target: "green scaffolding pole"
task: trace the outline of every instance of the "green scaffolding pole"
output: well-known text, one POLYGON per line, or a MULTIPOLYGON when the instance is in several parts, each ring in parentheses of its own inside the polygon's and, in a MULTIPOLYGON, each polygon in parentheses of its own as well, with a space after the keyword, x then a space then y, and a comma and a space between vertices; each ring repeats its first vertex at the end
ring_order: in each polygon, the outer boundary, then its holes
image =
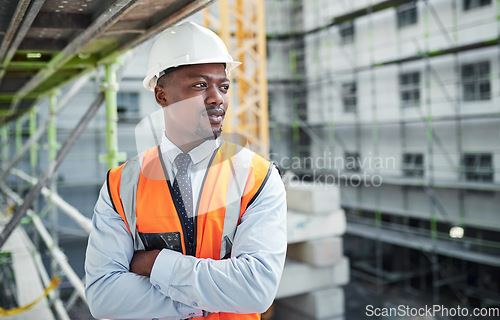
MULTIPOLYGON (((59 90, 52 90, 49 97, 49 120, 47 130, 48 163, 52 163, 55 159, 60 146, 57 141, 57 129, 56 125, 57 121, 56 115, 57 103, 57 97, 59 93, 59 90)), ((58 209, 53 201, 49 200, 48 206, 49 210, 50 232, 55 246, 59 246, 58 227, 58 209)), ((50 189, 53 194, 57 194, 56 174, 54 173, 50 180, 50 189)), ((54 263, 52 265, 52 274, 57 274, 57 270, 54 263)), ((59 299, 59 291, 57 288, 54 292, 55 297, 59 299)))
MULTIPOLYGON (((14 136, 15 154, 17 154, 21 151, 22 147, 22 128, 23 120, 24 120, 22 116, 19 116, 15 121, 14 132, 14 136)), ((22 181, 18 180, 17 183, 17 189, 18 193, 22 193, 22 181)))
MULTIPOLYGON (((30 150, 30 162, 32 174, 33 175, 35 176, 37 163, 38 163, 38 150, 39 146, 37 141, 31 145, 30 150)), ((36 106, 31 109, 31 110, 29 114, 29 134, 30 138, 34 136, 37 130, 37 108, 36 106)))
POLYGON ((2 158, 3 164, 4 166, 7 162, 9 158, 10 153, 9 146, 9 135, 10 123, 6 123, 1 129, 2 152, 2 158))
POLYGON ((16 154, 19 153, 22 147, 22 129, 23 117, 18 117, 15 122, 15 150, 16 154))
POLYGON ((56 114, 57 100, 57 96, 59 92, 54 91, 50 94, 49 101, 49 108, 50 116, 49 124, 47 129, 48 141, 48 157, 49 163, 56 158, 57 153, 59 146, 57 142, 56 114))
POLYGON ((118 86, 116 74, 117 61, 105 65, 105 80, 102 87, 105 96, 106 112, 106 138, 107 154, 100 154, 99 161, 107 163, 109 169, 117 167, 119 162, 125 160, 127 154, 118 152, 118 147, 117 124, 118 119, 117 110, 117 98, 118 86))

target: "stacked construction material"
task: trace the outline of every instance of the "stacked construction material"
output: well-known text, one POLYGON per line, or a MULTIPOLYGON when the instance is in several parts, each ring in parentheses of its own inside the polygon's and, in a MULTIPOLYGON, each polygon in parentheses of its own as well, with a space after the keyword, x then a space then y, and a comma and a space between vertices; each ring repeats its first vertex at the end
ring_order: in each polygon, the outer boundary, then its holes
POLYGON ((349 283, 349 260, 343 256, 343 245, 342 236, 345 231, 346 224, 344 211, 340 207, 340 194, 337 186, 314 183, 296 183, 287 185, 288 219, 287 223, 288 231, 288 252, 284 271, 277 295, 274 318, 278 320, 311 319, 317 320, 336 319, 344 319, 344 292, 341 286, 349 283))

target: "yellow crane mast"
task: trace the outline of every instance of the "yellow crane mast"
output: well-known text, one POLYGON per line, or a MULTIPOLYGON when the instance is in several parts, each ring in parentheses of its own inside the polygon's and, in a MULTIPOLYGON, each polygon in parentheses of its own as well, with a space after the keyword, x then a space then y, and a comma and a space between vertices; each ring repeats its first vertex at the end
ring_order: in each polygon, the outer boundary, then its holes
POLYGON ((205 26, 217 32, 224 41, 235 59, 244 63, 239 68, 235 69, 231 75, 234 91, 237 96, 227 114, 225 124, 225 132, 236 133, 246 138, 251 148, 263 156, 267 156, 269 151, 268 95, 267 90, 266 61, 266 41, 264 0, 219 0, 217 4, 205 8, 203 14, 205 26))

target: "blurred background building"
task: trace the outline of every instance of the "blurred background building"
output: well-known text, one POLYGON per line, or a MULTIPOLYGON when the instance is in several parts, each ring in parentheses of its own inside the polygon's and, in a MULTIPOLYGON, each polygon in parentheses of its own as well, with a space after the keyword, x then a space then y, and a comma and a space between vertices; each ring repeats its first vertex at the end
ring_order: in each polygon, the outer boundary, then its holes
POLYGON ((276 161, 303 179, 338 184, 341 190, 341 203, 347 214, 347 235, 344 248, 351 259, 351 275, 382 286, 393 284, 432 295, 433 302, 447 300, 479 306, 499 304, 499 211, 499 96, 498 2, 465 0, 397 1, 271 1, 267 1, 268 65, 271 151, 276 161))
MULTIPOLYGON (((312 213, 290 217, 298 226, 322 220, 327 231, 317 227, 304 237, 292 233, 293 243, 329 238, 331 242, 310 242, 290 248, 294 253, 319 248, 336 248, 334 272, 343 273, 327 289, 306 286, 317 280, 310 278, 291 286, 280 291, 281 295, 293 294, 292 300, 278 301, 274 319, 362 319, 367 303, 379 306, 438 304, 471 307, 500 307, 500 133, 499 30, 500 2, 492 0, 365 0, 347 1, 316 0, 214 1, 140 1, 129 8, 133 1, 119 1, 126 13, 104 33, 87 33, 94 41, 72 53, 71 59, 59 66, 57 53, 88 38, 77 38, 103 19, 114 19, 102 13, 115 2, 95 1, 23 0, 2 3, 1 35, 0 105, 2 109, 1 162, 4 173, 24 144, 51 118, 48 132, 1 182, 24 198, 33 186, 21 172, 39 178, 80 121, 89 106, 114 83, 109 74, 117 74, 116 129, 109 127, 115 116, 101 107, 62 163, 47 187, 89 219, 109 166, 106 160, 123 161, 137 153, 136 124, 158 109, 151 93, 142 88, 148 53, 154 33, 183 18, 212 27, 232 48, 233 56, 247 65, 244 72, 234 74, 232 105, 235 121, 225 128, 248 137, 252 147, 275 161, 288 181, 300 181, 299 189, 289 188, 300 200, 308 196, 327 205, 312 213), (332 314, 282 313, 302 303, 293 298, 307 292, 324 292, 326 301, 308 294, 310 304, 325 302, 346 303, 332 314), (43 84, 31 93, 25 85, 34 74, 47 75, 51 66, 62 72, 54 74, 65 81, 43 84), (17 44, 17 50, 11 51, 24 26, 21 22, 16 33, 9 33, 23 3, 26 11, 21 21, 32 20, 17 44), (247 28, 254 31, 245 34, 234 20, 223 20, 228 13, 255 18, 247 28), (103 59, 121 44, 133 45, 144 42, 117 59, 103 59), (245 101, 255 101, 259 109, 253 109, 257 117, 249 122, 245 101), (265 10, 265 29, 258 25, 259 5, 265 10), (239 36, 246 34, 256 42, 248 47, 239 36), (49 19, 50 14, 62 13, 65 23, 49 19), (63 72, 78 67, 76 80, 63 72), (250 51, 260 41, 266 49, 250 51), (117 137, 117 145, 111 148, 108 139, 117 137), (47 48, 33 51, 42 41, 47 48)), ((36 211, 77 276, 82 279, 87 230, 64 213, 60 202, 38 196, 30 207, 36 211)), ((75 287, 76 279, 70 281, 66 269, 55 265, 55 255, 35 230, 33 217, 20 220, 43 261, 48 273, 62 277, 59 294, 71 318, 90 319, 75 287)), ((16 280, 11 252, 2 248, 0 255, 0 306, 6 309, 22 305, 16 297, 16 280)), ((2 212, 12 212, 12 199, 3 188, 2 212)), ((52 310, 57 308, 56 297, 51 297, 52 310)))

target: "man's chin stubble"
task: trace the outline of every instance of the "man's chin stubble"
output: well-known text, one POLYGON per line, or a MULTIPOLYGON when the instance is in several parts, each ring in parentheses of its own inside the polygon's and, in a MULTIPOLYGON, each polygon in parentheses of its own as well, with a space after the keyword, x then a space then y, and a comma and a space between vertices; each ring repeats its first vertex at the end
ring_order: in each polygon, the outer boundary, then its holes
POLYGON ((210 130, 198 128, 196 135, 201 138, 199 139, 201 140, 214 140, 218 138, 222 133, 222 126, 215 130, 213 129, 210 130))

